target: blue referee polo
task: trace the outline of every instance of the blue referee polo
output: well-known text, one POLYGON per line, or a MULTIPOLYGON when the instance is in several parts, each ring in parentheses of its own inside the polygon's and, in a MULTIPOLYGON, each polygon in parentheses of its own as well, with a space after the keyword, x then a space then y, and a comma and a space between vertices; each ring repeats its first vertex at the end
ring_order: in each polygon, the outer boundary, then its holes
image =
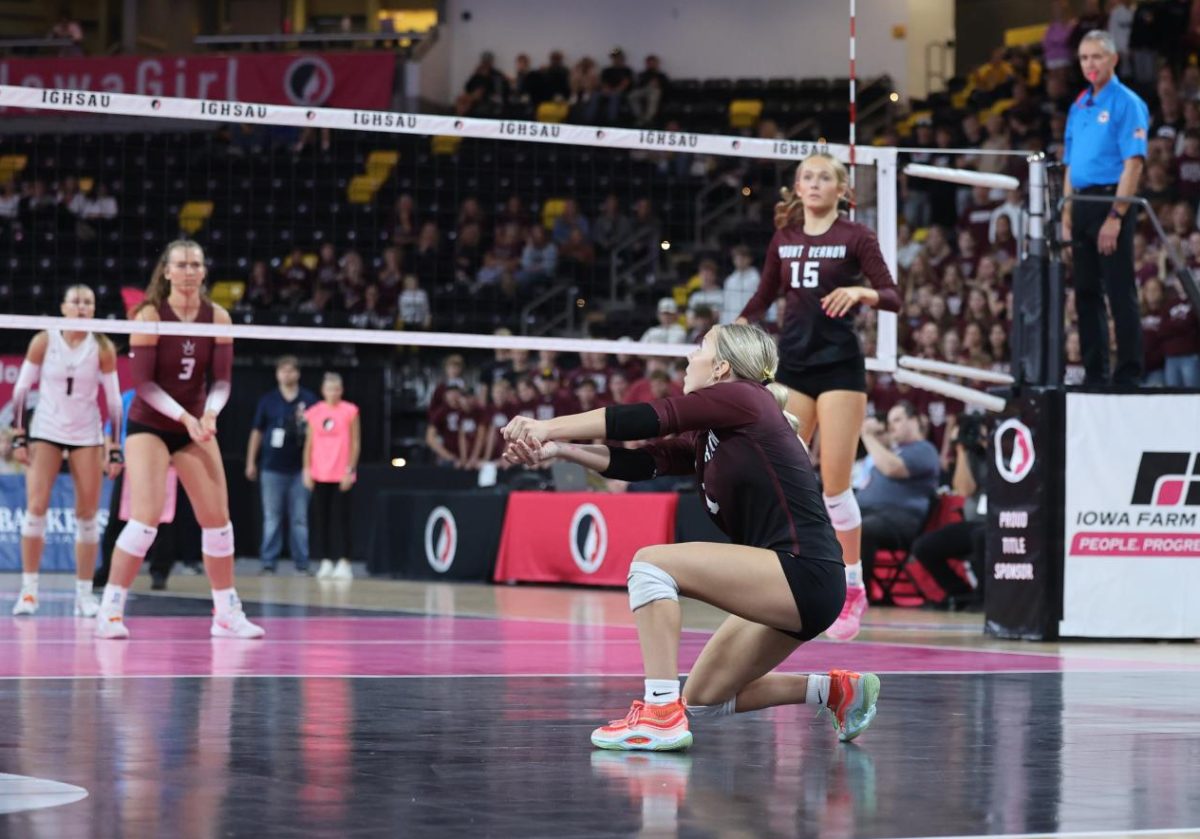
POLYGON ((1114 75, 1095 97, 1090 87, 1080 94, 1070 109, 1065 134, 1064 162, 1068 165, 1072 189, 1078 190, 1096 186, 1116 185, 1120 178, 1125 160, 1137 156, 1146 157, 1150 118, 1146 103, 1114 75))

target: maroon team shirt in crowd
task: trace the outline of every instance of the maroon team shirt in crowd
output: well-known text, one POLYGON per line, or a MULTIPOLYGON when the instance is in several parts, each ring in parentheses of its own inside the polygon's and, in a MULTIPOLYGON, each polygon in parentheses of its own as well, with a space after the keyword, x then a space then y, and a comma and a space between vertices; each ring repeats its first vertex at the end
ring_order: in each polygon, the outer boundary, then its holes
POLYGON ((957 230, 971 232, 975 241, 977 251, 984 251, 988 243, 992 212, 996 207, 1000 206, 1000 202, 986 202, 981 205, 972 205, 963 210, 958 219, 957 230))
POLYGON ((1164 325, 1161 346, 1164 356, 1169 357, 1187 356, 1200 353, 1200 332, 1192 305, 1187 299, 1176 298, 1170 305, 1167 321, 1164 325))
MULTIPOLYGON (((207 378, 215 341, 214 337, 160 335, 158 339, 154 381, 185 410, 194 417, 202 417, 207 396, 207 378)), ((135 396, 130 406, 128 420, 160 430, 187 434, 187 428, 174 418, 169 418, 149 405, 139 396, 135 396)), ((213 303, 202 299, 195 323, 212 323, 214 314, 213 303)), ((156 309, 161 321, 180 321, 165 299, 156 309)), ((131 359, 139 349, 133 346, 130 351, 131 359)))
POLYGON ((879 310, 899 312, 900 299, 882 255, 875 234, 865 226, 840 218, 823 234, 814 237, 804 233, 801 225, 789 226, 776 232, 769 245, 758 289, 740 315, 753 322, 761 320, 768 308, 781 294, 785 295, 785 318, 779 337, 780 368, 793 371, 849 360, 862 359, 863 355, 852 325, 855 310, 839 318, 829 317, 822 309, 820 300, 836 288, 861 285, 863 276, 879 295, 879 310))
POLYGON ((462 412, 457 409, 450 409, 443 405, 430 409, 428 422, 434 427, 444 446, 453 457, 461 457, 463 453, 459 452, 459 437, 458 433, 462 420, 462 412))
POLYGON ((696 474, 706 507, 713 522, 736 544, 787 552, 803 558, 841 563, 841 551, 829 520, 809 457, 772 396, 762 385, 747 380, 720 383, 683 396, 650 401, 659 419, 661 435, 680 435, 648 444, 644 449, 654 457, 658 475, 696 474))
POLYGON ((1162 369, 1164 365, 1164 355, 1162 346, 1164 330, 1168 316, 1163 312, 1147 312, 1141 316, 1141 327, 1143 339, 1143 367, 1146 372, 1151 372, 1162 369))
POLYGON ((539 420, 548 420, 560 416, 567 416, 578 412, 578 403, 574 396, 568 391, 561 389, 551 395, 541 395, 534 403, 534 417, 539 420))

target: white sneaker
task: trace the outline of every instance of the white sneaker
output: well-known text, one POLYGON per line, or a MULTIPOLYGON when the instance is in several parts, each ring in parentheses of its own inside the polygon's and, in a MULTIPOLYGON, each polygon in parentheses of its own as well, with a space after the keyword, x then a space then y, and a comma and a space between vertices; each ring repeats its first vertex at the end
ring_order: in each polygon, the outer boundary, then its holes
POLYGON ((101 611, 96 616, 96 625, 95 634, 97 638, 108 639, 128 639, 130 635, 128 627, 124 624, 122 615, 111 615, 101 611))
POLYGON ((227 638, 254 639, 263 637, 265 633, 264 629, 248 620, 241 608, 237 608, 236 610, 223 615, 214 615, 211 631, 212 637, 227 638))
POLYGON ((335 579, 346 580, 351 580, 354 576, 350 562, 345 559, 340 559, 330 576, 335 579))
POLYGON ((96 617, 99 611, 99 600, 91 592, 83 594, 77 594, 74 603, 74 616, 79 617, 92 618, 96 617))
POLYGON ((328 559, 322 559, 320 563, 319 569, 316 575, 318 579, 327 579, 332 577, 334 572, 334 565, 332 561, 328 559))
POLYGON ((38 603, 37 590, 23 587, 12 610, 12 615, 32 615, 36 613, 38 608, 38 603))

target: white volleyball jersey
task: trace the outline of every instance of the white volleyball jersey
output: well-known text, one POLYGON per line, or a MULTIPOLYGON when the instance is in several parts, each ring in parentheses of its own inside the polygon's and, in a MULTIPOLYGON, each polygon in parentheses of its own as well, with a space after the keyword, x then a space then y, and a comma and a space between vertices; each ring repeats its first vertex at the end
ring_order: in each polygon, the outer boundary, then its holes
POLYGON ((98 401, 100 382, 99 343, 90 333, 74 348, 68 345, 59 331, 51 330, 38 384, 39 398, 29 430, 29 437, 65 445, 90 446, 103 444, 103 430, 98 401))

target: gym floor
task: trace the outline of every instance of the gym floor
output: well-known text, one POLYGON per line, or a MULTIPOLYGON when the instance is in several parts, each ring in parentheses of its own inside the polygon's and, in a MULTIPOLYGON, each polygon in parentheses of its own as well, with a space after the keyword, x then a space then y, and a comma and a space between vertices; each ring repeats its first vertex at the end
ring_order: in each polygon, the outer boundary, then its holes
MULTIPOLYGON (((978 615, 872 608, 860 639, 846 645, 819 640, 802 647, 784 667, 795 672, 823 672, 833 667, 875 671, 883 678, 878 718, 854 744, 839 744, 828 721, 809 706, 781 708, 694 727, 695 745, 685 754, 595 752, 587 739, 592 727, 623 714, 641 691, 640 653, 624 593, 613 591, 380 581, 328 581, 292 576, 256 577, 254 563, 239 563, 246 611, 269 631, 264 641, 210 639, 208 587, 203 577, 172 577, 168 592, 150 592, 148 577, 139 578, 128 612, 130 642, 96 642, 90 621, 70 617, 71 578, 46 574, 37 617, 0 619, 0 834, 7 836, 658 836, 739 836, 886 837, 1012 835, 1120 836, 1200 831, 1200 649, 1197 643, 1033 644, 985 638, 978 615)), ((686 600, 681 665, 686 671, 722 615, 686 600)), ((16 594, 17 575, 0 575, 0 590, 16 594)))

